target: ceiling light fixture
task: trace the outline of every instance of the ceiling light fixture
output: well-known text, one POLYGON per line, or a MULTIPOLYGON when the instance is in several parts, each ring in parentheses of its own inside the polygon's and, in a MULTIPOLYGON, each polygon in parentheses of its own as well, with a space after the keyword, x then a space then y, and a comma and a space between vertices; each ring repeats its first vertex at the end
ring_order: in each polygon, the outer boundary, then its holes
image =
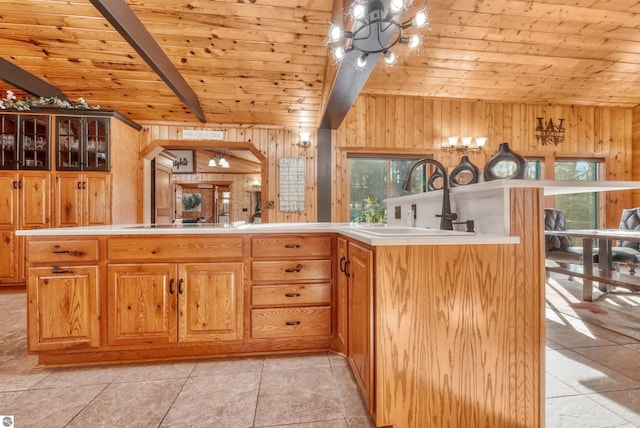
POLYGON ((484 147, 486 143, 487 137, 473 137, 467 136, 460 138, 457 136, 452 136, 447 138, 447 144, 442 144, 442 151, 450 153, 456 152, 460 154, 479 153, 484 152, 484 147), (475 140, 475 145, 472 144, 473 140, 475 140))
POLYGON ((348 31, 333 23, 330 25, 328 43, 332 46, 333 56, 336 61, 340 61, 352 51, 358 52, 356 66, 361 69, 366 67, 369 55, 383 53, 385 64, 390 65, 396 62, 398 56, 389 50, 399 43, 407 45, 411 49, 416 49, 421 43, 420 34, 404 35, 405 30, 422 27, 431 30, 431 22, 428 7, 418 11, 412 19, 402 22, 397 21, 395 15, 406 11, 411 5, 414 0, 391 0, 387 9, 381 0, 355 0, 351 5, 348 15, 353 22, 352 31, 348 31))
POLYGON ((552 119, 549 119, 548 123, 544 124, 543 122, 543 118, 539 117, 537 118, 536 135, 536 139, 543 145, 552 143, 556 146, 564 141, 565 136, 564 135, 565 129, 563 126, 564 119, 560 118, 558 126, 554 124, 552 119))
POLYGON ((222 153, 221 152, 217 152, 217 153, 211 156, 209 160, 208 165, 210 167, 214 167, 219 166, 223 168, 228 168, 230 167, 229 163, 222 153), (216 163, 216 158, 218 159, 216 163))

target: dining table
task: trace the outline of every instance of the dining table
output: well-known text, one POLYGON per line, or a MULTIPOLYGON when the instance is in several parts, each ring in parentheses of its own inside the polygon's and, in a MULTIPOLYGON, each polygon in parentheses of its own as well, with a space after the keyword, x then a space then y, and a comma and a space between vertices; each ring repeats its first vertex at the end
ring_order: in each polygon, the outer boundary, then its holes
POLYGON ((567 230, 549 230, 544 232, 546 236, 565 236, 573 239, 578 238, 582 240, 582 265, 574 264, 566 264, 553 266, 548 263, 545 265, 547 272, 555 272, 565 274, 571 277, 580 277, 583 281, 583 301, 594 301, 594 282, 598 282, 598 288, 601 293, 598 299, 614 294, 621 294, 620 288, 627 289, 621 293, 640 293, 640 277, 635 276, 633 264, 628 271, 621 272, 619 263, 613 263, 613 248, 617 246, 617 241, 628 241, 640 243, 640 231, 613 229, 569 229, 567 230), (597 251, 597 256, 594 263, 594 255, 597 251))

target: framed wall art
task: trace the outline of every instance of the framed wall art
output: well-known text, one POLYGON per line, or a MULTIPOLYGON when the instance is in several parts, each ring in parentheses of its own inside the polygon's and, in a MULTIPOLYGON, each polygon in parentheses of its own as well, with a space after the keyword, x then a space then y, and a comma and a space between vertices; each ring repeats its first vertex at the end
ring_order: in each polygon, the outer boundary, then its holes
POLYGON ((175 156, 175 160, 173 161, 172 172, 176 174, 191 173, 195 173, 195 157, 194 150, 168 150, 175 156))

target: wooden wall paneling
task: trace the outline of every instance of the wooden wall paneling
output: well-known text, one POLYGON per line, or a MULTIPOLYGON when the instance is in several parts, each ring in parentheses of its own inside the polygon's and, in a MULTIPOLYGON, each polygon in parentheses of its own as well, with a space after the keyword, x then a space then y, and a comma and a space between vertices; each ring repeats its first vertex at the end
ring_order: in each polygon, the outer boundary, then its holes
POLYGON ((413 135, 408 135, 407 131, 413 129, 413 122, 417 117, 411 105, 406 104, 411 101, 402 98, 392 97, 388 97, 389 101, 393 104, 393 126, 390 130, 391 136, 390 146, 403 147, 411 147, 414 142, 413 139, 413 135), (405 123, 408 119, 411 123, 405 123), (409 112, 413 112, 415 114, 407 113, 409 112))
MULTIPOLYGON (((538 105, 494 103, 413 97, 392 97, 394 103, 388 102, 389 96, 360 95, 336 135, 336 159, 340 157, 339 152, 353 148, 363 149, 383 147, 400 151, 411 148, 423 148, 426 154, 431 153, 447 167, 452 169, 459 161, 459 155, 443 153, 440 149, 442 142, 449 136, 469 133, 476 137, 483 133, 488 139, 484 154, 470 156, 471 161, 481 169, 502 142, 508 142, 513 149, 527 156, 538 156, 544 158, 544 179, 553 179, 553 161, 557 158, 574 158, 578 156, 586 156, 606 160, 606 180, 631 180, 631 150, 634 134, 632 130, 633 116, 631 109, 621 108, 561 105, 538 105), (547 122, 551 117, 556 124, 560 118, 565 118, 566 141, 557 146, 551 145, 543 146, 537 142, 534 134, 538 116, 547 122), (379 135, 405 135, 404 141, 395 141, 372 142, 368 140, 379 135), (388 118, 385 133, 379 129, 380 106, 384 106, 388 118), (354 133, 367 136, 362 139, 351 138, 354 133), (423 110, 415 106, 420 103, 425 106, 423 110), (398 98, 404 99, 404 104, 399 103, 398 98), (401 121, 400 110, 405 116, 401 121), (616 155, 611 151, 616 146, 616 155), (424 137, 416 137, 416 132, 424 137), (414 144, 408 143, 413 138, 414 144)), ((336 184, 349 187, 345 169, 336 168, 336 184)), ((609 204, 606 209, 613 209, 612 203, 626 196, 612 196, 614 192, 610 192, 603 197, 609 204)), ((336 214, 335 219, 344 219, 347 214, 336 214)), ((341 209, 348 213, 348 205, 343 203, 341 209)), ((619 212, 611 215, 619 219, 619 212)), ((339 189, 335 194, 347 192, 339 189)))
POLYGON ((121 122, 115 118, 110 118, 110 132, 111 182, 111 217, 110 222, 116 224, 142 222, 142 201, 143 195, 142 184, 142 167, 139 156, 141 148, 141 134, 135 129, 121 122), (140 186, 136 187, 139 182, 140 186))
MULTIPOLYGON (((640 181, 640 106, 633 108, 632 113, 632 154, 632 180, 640 181)), ((640 190, 636 190, 632 192, 632 207, 640 207, 640 190)))

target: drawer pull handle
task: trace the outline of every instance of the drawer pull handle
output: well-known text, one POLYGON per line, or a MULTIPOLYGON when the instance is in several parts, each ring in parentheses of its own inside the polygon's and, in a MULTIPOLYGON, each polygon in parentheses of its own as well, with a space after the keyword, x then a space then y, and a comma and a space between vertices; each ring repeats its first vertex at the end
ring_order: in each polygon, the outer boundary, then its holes
POLYGON ((170 294, 174 294, 175 290, 174 287, 174 283, 175 281, 172 277, 169 282, 169 292, 170 294))
POLYGON ((290 273, 296 273, 301 271, 303 266, 301 264, 297 264, 295 268, 287 268, 286 267, 285 272, 290 273))
POLYGON ((182 277, 178 282, 178 292, 179 294, 183 294, 183 288, 184 280, 182 277))
POLYGON ((285 248, 291 249, 300 248, 300 244, 287 244, 286 243, 285 248))
POLYGON ((64 250, 59 247, 61 246, 55 245, 53 249, 53 254, 68 254, 76 257, 80 257, 85 255, 85 253, 80 251, 75 250, 64 250))
POLYGON ((73 271, 69 269, 61 269, 60 267, 56 266, 52 268, 52 273, 54 274, 73 273, 73 271))
POLYGON ((299 293, 286 293, 285 296, 289 298, 295 297, 299 297, 302 295, 299 293))
POLYGON ((344 273, 346 277, 351 277, 351 273, 349 271, 350 262, 351 261, 347 260, 344 265, 343 273, 344 273))
POLYGON ((291 326, 296 326, 301 324, 301 321, 288 321, 284 323, 286 324, 284 325, 291 326))
POLYGON ((339 268, 340 272, 345 272, 345 268, 344 264, 346 260, 346 257, 344 256, 342 256, 339 261, 339 268))

